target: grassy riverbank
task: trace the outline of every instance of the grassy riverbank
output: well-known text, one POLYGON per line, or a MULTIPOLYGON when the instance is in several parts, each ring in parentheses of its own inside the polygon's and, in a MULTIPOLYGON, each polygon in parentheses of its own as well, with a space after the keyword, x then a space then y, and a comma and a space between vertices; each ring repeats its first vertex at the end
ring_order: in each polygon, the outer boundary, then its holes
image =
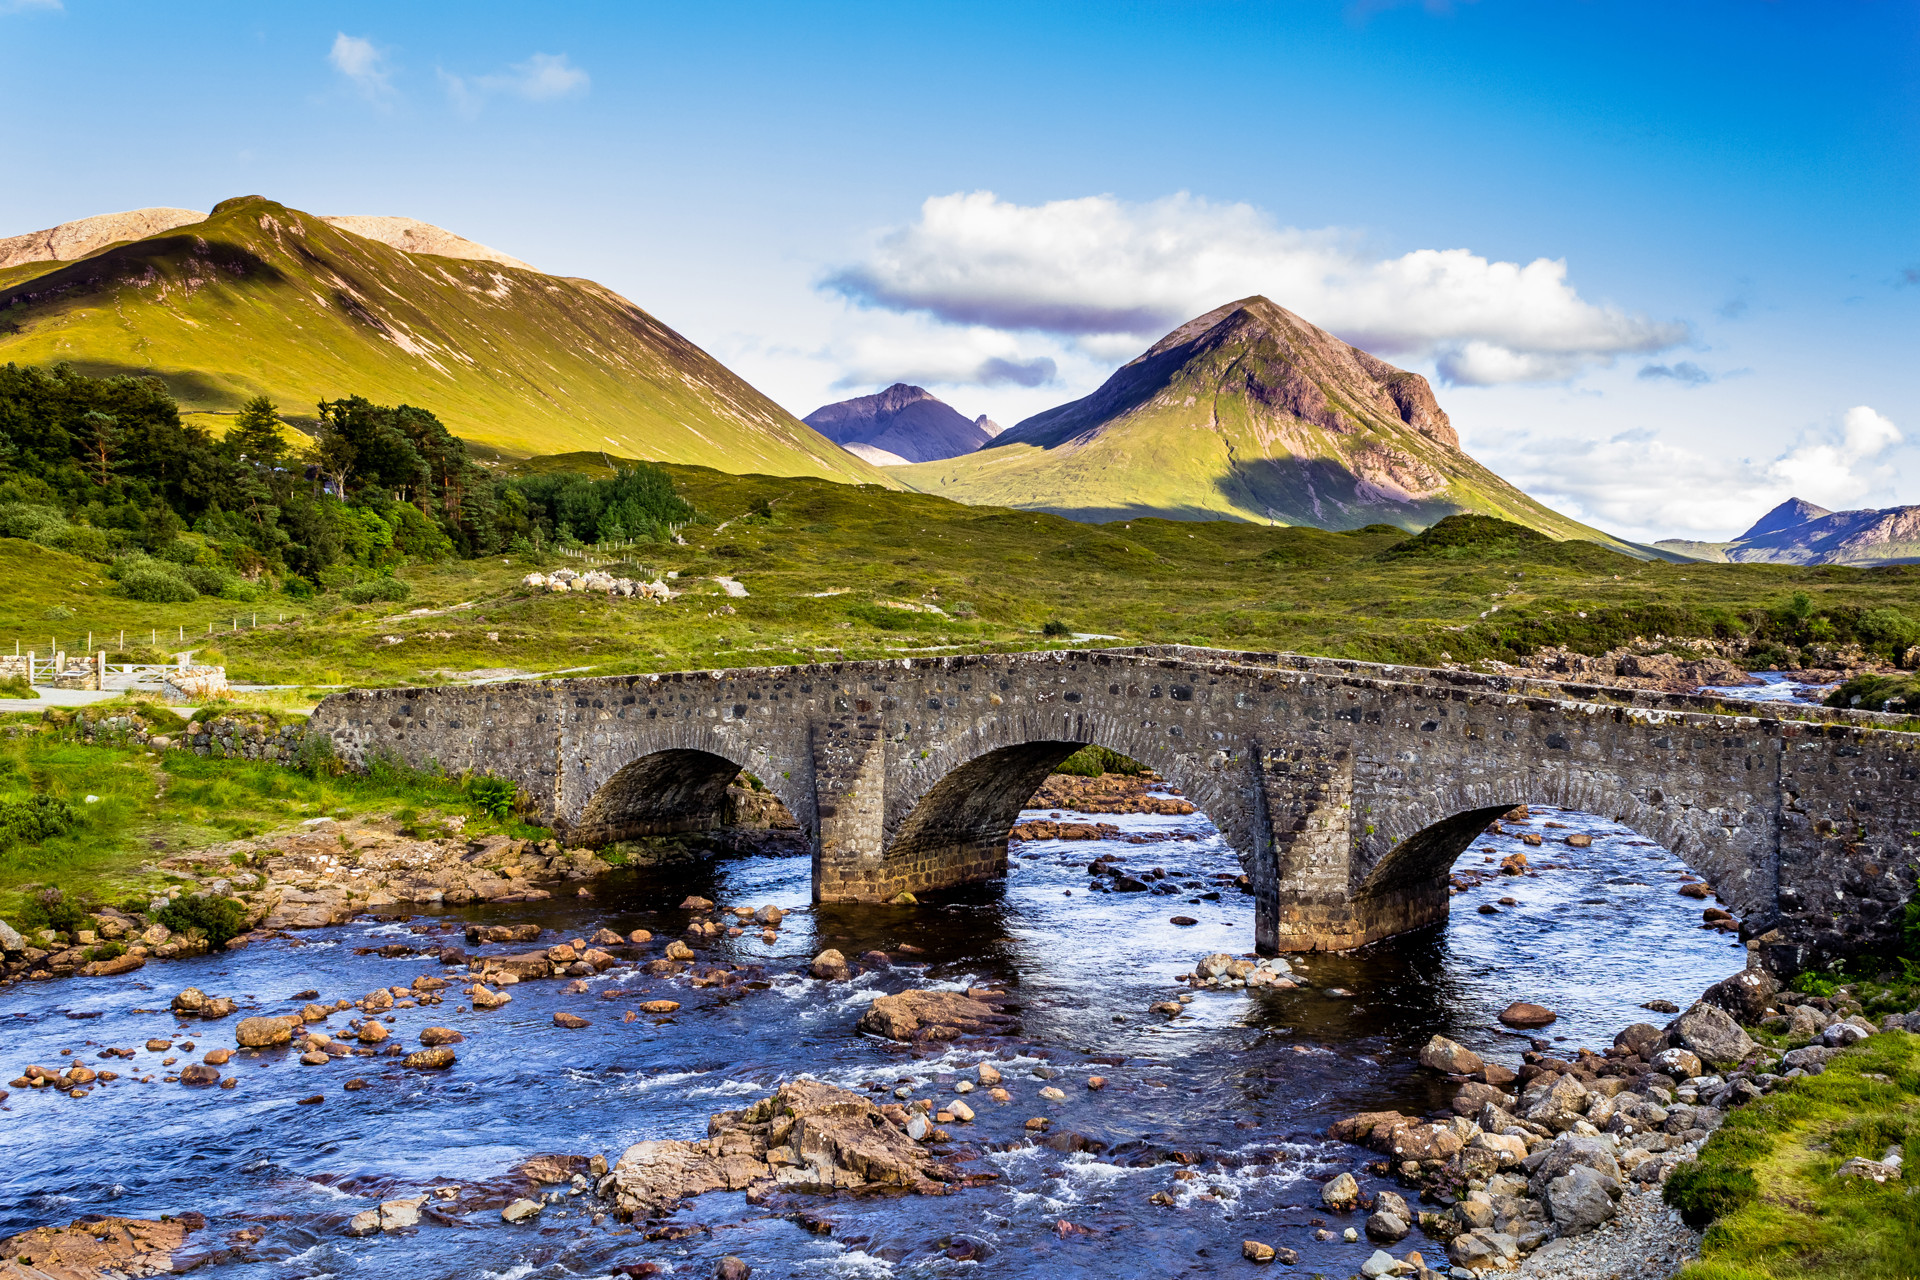
POLYGON ((200 757, 185 751, 152 752, 143 748, 90 744, 18 717, 12 735, 0 738, 0 807, 40 794, 64 802, 72 815, 69 826, 40 840, 12 838, 0 851, 0 915, 22 929, 37 922, 33 902, 49 886, 71 897, 113 903, 163 890, 170 878, 149 865, 172 854, 294 825, 315 817, 358 818, 377 815, 430 831, 443 817, 462 816, 470 833, 509 829, 521 834, 534 834, 516 821, 490 816, 457 780, 386 767, 361 775, 298 770, 275 763, 200 757))
POLYGON ((1920 1170, 1920 1037, 1905 1032, 1875 1035, 1831 1061, 1824 1072, 1734 1111, 1702 1151, 1696 1170, 1673 1175, 1668 1201, 1719 1214, 1704 1238, 1701 1258, 1681 1271, 1679 1280, 1901 1280, 1920 1274, 1920 1199, 1912 1191, 1911 1173, 1920 1170), (1880 1160, 1890 1147, 1902 1149, 1909 1180, 1836 1179, 1833 1172, 1852 1157, 1880 1160))
MULTIPOLYGON (((1151 519, 1101 525, 818 480, 743 476, 678 465, 667 469, 698 513, 684 546, 648 543, 614 557, 503 556, 403 566, 412 593, 404 604, 351 605, 333 593, 240 606, 210 598, 177 605, 129 601, 97 564, 16 539, 0 539, 0 642, 80 652, 89 631, 98 646, 197 647, 239 681, 303 685, 442 682, 476 670, 599 673, 772 664, 1071 644, 1173 642, 1424 663, 1512 657, 1551 643, 1597 653, 1638 636, 1767 637, 1771 652, 1847 641, 1855 618, 1886 608, 1920 620, 1920 566, 1876 569, 1642 562, 1588 544, 1555 543, 1497 521, 1418 540, 1384 525, 1349 533, 1224 522, 1190 523, 1151 519), (672 604, 597 595, 526 593, 518 584, 529 570, 595 563, 623 576, 679 575, 672 604), (718 577, 743 582, 747 597, 728 596, 718 577)), ((536 459, 531 468, 605 471, 599 457, 536 459)))

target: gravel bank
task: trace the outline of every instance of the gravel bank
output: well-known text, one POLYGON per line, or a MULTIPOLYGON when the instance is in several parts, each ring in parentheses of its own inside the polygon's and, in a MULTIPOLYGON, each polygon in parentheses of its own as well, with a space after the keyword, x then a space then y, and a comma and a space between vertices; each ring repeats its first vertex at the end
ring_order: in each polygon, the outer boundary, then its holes
POLYGON ((1687 1261, 1698 1256, 1703 1235, 1687 1227, 1676 1212, 1664 1205, 1658 1186, 1647 1190, 1630 1192, 1620 1200, 1618 1216, 1589 1234, 1552 1240, 1533 1253, 1513 1275, 1525 1280, 1667 1280, 1687 1261))

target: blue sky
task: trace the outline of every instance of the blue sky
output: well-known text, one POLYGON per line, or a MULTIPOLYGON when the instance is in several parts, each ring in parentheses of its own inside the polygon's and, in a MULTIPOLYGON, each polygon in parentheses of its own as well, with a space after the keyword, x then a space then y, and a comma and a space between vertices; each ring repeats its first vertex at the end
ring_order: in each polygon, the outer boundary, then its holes
POLYGON ((1727 536, 1791 493, 1834 507, 1920 502, 1920 92, 1920 7, 1904 2, 1559 3, 1554 0, 1046 5, 168 5, 0 0, 0 51, 10 69, 0 235, 147 204, 197 208, 253 191, 317 213, 401 214, 431 221, 552 271, 602 280, 690 335, 796 413, 900 378, 928 384, 962 410, 1006 423, 1084 392, 1181 318, 1254 291, 1432 378, 1474 456, 1559 508, 1630 536, 1727 536))

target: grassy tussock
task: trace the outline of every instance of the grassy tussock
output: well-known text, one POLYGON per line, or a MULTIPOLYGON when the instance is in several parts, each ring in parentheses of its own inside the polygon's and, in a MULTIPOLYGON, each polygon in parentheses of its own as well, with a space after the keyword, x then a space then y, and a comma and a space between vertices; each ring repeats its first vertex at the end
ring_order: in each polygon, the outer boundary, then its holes
POLYGON ((1696 1167, 1683 1166, 1670 1180, 1667 1199, 1685 1212, 1712 1194, 1724 1196, 1723 1212, 1707 1231, 1700 1259, 1680 1272, 1680 1280, 1908 1280, 1920 1272, 1920 1199, 1909 1182, 1835 1181, 1833 1171, 1855 1155, 1878 1160, 1890 1146, 1902 1146, 1907 1170, 1920 1172, 1920 1036, 1897 1032, 1875 1036, 1831 1062, 1825 1072, 1735 1111, 1702 1151, 1696 1167))

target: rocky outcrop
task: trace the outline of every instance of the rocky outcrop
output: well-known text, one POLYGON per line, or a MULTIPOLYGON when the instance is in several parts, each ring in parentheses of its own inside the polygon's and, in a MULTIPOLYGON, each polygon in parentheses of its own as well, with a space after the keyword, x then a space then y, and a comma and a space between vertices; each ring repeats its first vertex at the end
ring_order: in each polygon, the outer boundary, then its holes
POLYGON ((1016 1020, 999 1012, 995 1005, 956 991, 910 990, 898 994, 876 998, 859 1021, 857 1029, 894 1040, 919 1042, 955 1040, 961 1036, 1004 1034, 1016 1020))
POLYGON ((1028 803, 1028 808, 1042 810, 1069 810, 1084 814, 1147 813, 1182 816, 1196 812, 1193 804, 1175 792, 1156 774, 1131 775, 1105 773, 1095 777, 1061 774, 1051 774, 1028 803))
POLYGON ((10 1272, 36 1280, 103 1280, 107 1277, 146 1277, 188 1270, 195 1262, 187 1248, 189 1235, 205 1228, 206 1220, 202 1214, 189 1212, 153 1220, 113 1217, 83 1217, 64 1227, 41 1227, 0 1240, 0 1273, 10 1272), (20 1271, 5 1264, 17 1264, 32 1271, 20 1271))
POLYGON ((795 1081, 748 1108, 712 1116, 707 1137, 698 1141, 652 1140, 630 1146, 612 1170, 609 1192, 618 1217, 657 1217, 684 1200, 713 1190, 744 1190, 757 1186, 811 1192, 890 1187, 921 1193, 942 1193, 951 1173, 862 1095, 815 1081, 795 1081))
POLYGON ((321 221, 345 231, 409 253, 488 262, 528 271, 537 271, 529 264, 434 225, 406 217, 370 215, 322 216, 321 221))
POLYGON ((130 211, 83 218, 38 231, 0 238, 0 269, 40 261, 75 261, 118 242, 136 240, 202 221, 206 213, 167 207, 150 207, 130 211))
POLYGON ((1709 1066, 1726 1066, 1742 1062, 1759 1047, 1730 1015, 1703 1000, 1695 1004, 1668 1024, 1662 1041, 1667 1047, 1689 1050, 1709 1066))

